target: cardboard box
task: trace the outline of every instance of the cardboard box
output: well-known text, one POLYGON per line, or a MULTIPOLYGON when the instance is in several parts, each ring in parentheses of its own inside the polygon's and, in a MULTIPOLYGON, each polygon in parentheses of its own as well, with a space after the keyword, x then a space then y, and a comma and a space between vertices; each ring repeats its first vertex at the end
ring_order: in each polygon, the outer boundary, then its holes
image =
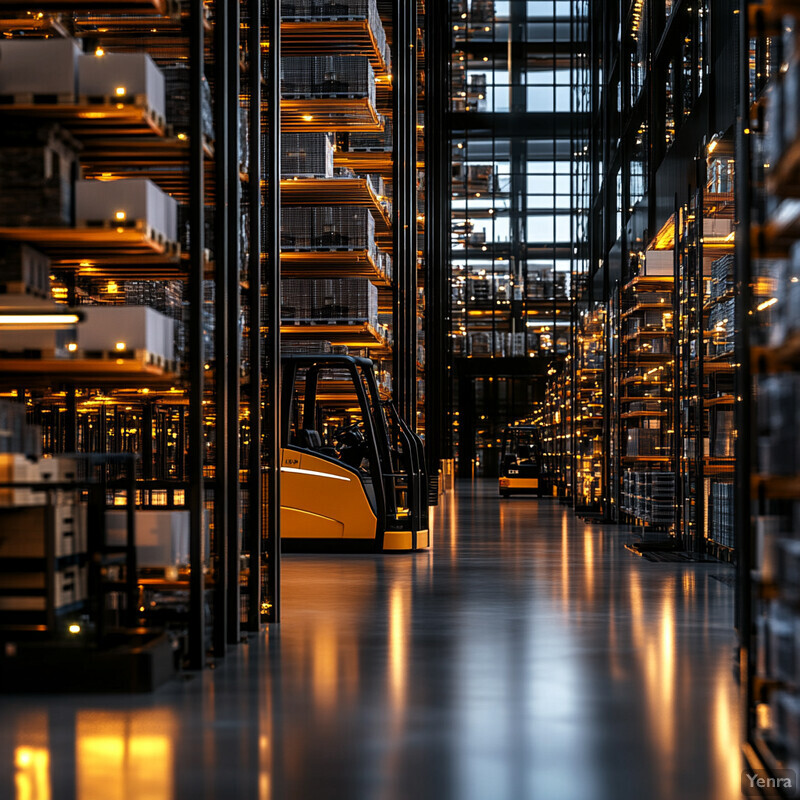
POLYGON ((83 306, 81 310, 85 317, 77 330, 77 341, 80 352, 109 354, 117 352, 126 353, 140 351, 144 353, 145 361, 171 368, 175 359, 175 321, 163 314, 146 306, 83 306))
POLYGON ((125 180, 105 181, 88 180, 75 182, 76 219, 79 225, 88 221, 113 223, 119 221, 125 224, 136 221, 142 221, 171 242, 177 242, 177 202, 149 180, 136 178, 123 179, 125 180))
POLYGON ((62 97, 67 94, 74 100, 77 89, 77 68, 81 50, 75 39, 52 38, 48 39, 26 39, 16 38, 0 40, 0 95, 11 95, 28 93, 40 95, 50 94, 62 97))
POLYGON ((91 54, 78 56, 78 94, 93 96, 101 95, 124 98, 131 98, 136 95, 144 96, 145 105, 162 118, 166 116, 165 99, 165 78, 148 53, 107 53, 102 56, 91 54))

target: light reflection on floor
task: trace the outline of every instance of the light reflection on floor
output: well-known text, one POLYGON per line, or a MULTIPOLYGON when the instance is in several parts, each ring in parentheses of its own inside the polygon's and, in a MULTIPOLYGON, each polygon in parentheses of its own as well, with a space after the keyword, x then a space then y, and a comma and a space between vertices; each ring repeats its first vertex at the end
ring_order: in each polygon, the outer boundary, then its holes
POLYGON ((552 500, 514 499, 500 502, 489 483, 459 486, 459 495, 438 511, 436 550, 431 554, 384 556, 288 556, 283 560, 284 623, 238 650, 213 672, 171 684, 149 697, 11 697, 0 708, 0 798, 23 800, 182 800, 186 798, 303 798, 503 800, 580 798, 584 800, 729 800, 737 796, 740 771, 732 663, 732 588, 713 578, 731 572, 725 565, 650 564, 623 550, 618 527, 587 526, 552 500))

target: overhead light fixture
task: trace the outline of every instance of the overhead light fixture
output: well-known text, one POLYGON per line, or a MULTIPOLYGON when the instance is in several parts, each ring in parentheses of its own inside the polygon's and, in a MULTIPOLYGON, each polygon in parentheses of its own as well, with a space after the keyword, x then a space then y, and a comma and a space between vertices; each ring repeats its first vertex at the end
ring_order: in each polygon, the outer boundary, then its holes
POLYGON ((21 312, 12 314, 0 313, 0 327, 4 330, 39 328, 46 329, 73 326, 82 320, 82 315, 77 313, 47 313, 35 312, 27 313, 21 312))

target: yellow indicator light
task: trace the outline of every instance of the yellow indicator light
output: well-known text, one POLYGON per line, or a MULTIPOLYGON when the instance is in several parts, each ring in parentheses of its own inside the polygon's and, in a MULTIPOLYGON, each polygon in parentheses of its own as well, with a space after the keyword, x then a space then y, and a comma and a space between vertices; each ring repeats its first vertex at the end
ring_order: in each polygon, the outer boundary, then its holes
POLYGON ((118 351, 124 351, 126 348, 126 343, 124 342, 117 342, 115 345, 115 349, 118 351))
POLYGON ((70 352, 76 352, 78 348, 77 344, 73 342, 74 343, 69 343, 67 346, 67 350, 70 352))
POLYGON ((123 86, 119 86, 115 88, 115 94, 120 97, 125 96, 126 92, 126 88, 123 86))
POLYGON ((126 218, 126 212, 121 210, 115 212, 115 219, 118 221, 124 221, 126 218))
POLYGON ((95 56, 97 57, 101 57, 105 55, 105 50, 101 47, 97 47, 95 51, 95 56))
POLYGON ((309 114, 306 114, 302 115, 303 120, 307 121, 311 121, 313 120, 313 116, 309 114))
POLYGON ((69 633, 73 634, 77 634, 81 632, 81 628, 80 625, 74 623, 69 625, 68 629, 69 633))
POLYGON ((186 133, 181 132, 177 134, 177 138, 182 141, 184 141, 188 138, 186 133))

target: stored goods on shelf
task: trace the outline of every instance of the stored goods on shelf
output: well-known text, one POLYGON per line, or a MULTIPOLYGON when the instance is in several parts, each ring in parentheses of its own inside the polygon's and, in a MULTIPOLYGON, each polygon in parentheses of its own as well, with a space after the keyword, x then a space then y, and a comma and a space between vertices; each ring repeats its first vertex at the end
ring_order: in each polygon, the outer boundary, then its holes
POLYGON ((84 54, 78 57, 78 94, 92 97, 103 96, 119 101, 129 101, 132 97, 140 105, 155 113, 163 119, 166 115, 165 92, 165 78, 148 53, 104 53, 103 55, 91 54, 84 54))
MULTIPOLYGON (((52 102, 74 102, 77 90, 78 60, 81 54, 80 45, 72 38, 0 39, 0 95, 32 95, 41 100, 47 95, 52 95, 52 102)), ((31 102, 33 98, 18 97, 18 102, 31 102)))
POLYGON ((334 149, 331 135, 326 133, 284 133, 281 137, 281 174, 282 178, 299 177, 332 178, 334 173, 334 149))
POLYGON ((361 56, 315 56, 295 57, 281 58, 281 91, 283 96, 296 99, 335 98, 344 99, 366 97, 374 108, 376 99, 374 72, 368 58, 361 56))
POLYGON ((337 279, 282 279, 282 319, 303 321, 312 320, 360 320, 371 324, 376 328, 378 323, 378 290, 367 278, 339 278, 337 279))
POLYGON ((121 225, 134 222, 141 222, 156 235, 162 236, 166 242, 176 242, 178 230, 177 202, 149 179, 129 178, 115 181, 100 181, 94 180, 78 181, 75 185, 76 218, 79 224, 90 223, 121 225))
POLYGON ((160 366, 171 370, 176 367, 175 336, 175 324, 174 320, 151 308, 144 306, 123 306, 106 305, 102 306, 81 306, 85 319, 78 327, 77 338, 78 350, 82 353, 97 357, 135 357, 145 363, 160 366))
POLYGON ((0 129, 0 172, 3 190, 0 194, 0 226, 17 227, 44 227, 69 225, 72 221, 73 187, 73 174, 77 158, 78 145, 65 130, 56 125, 4 125, 0 129))
POLYGON ((50 260, 42 253, 26 244, 0 243, 0 288, 0 307, 8 295, 22 295, 26 298, 47 300, 51 299, 50 270, 50 260))

